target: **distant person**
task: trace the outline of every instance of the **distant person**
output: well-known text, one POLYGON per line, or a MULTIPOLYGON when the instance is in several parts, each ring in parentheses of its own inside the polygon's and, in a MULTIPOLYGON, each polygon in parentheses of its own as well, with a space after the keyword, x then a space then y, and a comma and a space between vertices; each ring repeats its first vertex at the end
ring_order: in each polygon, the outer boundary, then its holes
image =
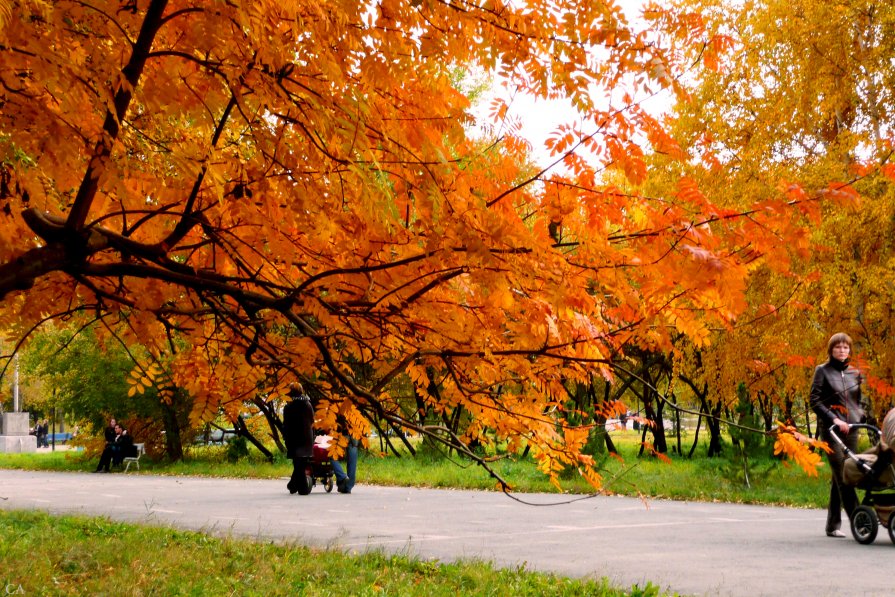
POLYGON ((35 429, 36 433, 37 447, 49 447, 48 439, 48 423, 46 419, 43 419, 38 422, 35 429))
MULTIPOLYGON (((117 425, 117 422, 115 418, 110 418, 109 425, 105 428, 103 433, 105 442, 104 451, 110 448, 114 441, 116 436, 115 429, 117 425)), ((98 466, 95 472, 100 472, 100 467, 98 466)))
POLYGON ((115 429, 117 422, 115 418, 110 418, 109 424, 104 430, 104 437, 107 445, 113 442, 116 436, 115 429))
POLYGON ((132 454, 133 440, 129 433, 121 425, 116 423, 112 431, 114 435, 111 441, 107 443, 101 455, 97 468, 94 472, 99 473, 109 473, 111 465, 120 465, 125 457, 132 454))
POLYGON ((304 495, 310 492, 311 486, 306 472, 313 455, 314 433, 313 427, 314 421, 314 410, 309 396, 305 394, 302 385, 296 382, 290 385, 288 395, 291 401, 283 408, 283 438, 286 445, 287 457, 293 460, 293 471, 287 486, 288 491, 293 494, 297 492, 304 495))
POLYGON ((836 333, 829 339, 827 347, 828 361, 815 369, 810 392, 810 404, 817 416, 821 439, 826 442, 832 450, 828 457, 831 469, 831 484, 826 526, 826 536, 839 538, 847 536, 841 531, 841 511, 843 507, 850 519, 858 504, 855 488, 844 483, 842 474, 845 457, 842 447, 831 438, 831 431, 835 432, 852 451, 857 451, 858 433, 850 433, 849 425, 863 422, 865 415, 861 402, 861 373, 849 363, 853 340, 845 333, 836 333))

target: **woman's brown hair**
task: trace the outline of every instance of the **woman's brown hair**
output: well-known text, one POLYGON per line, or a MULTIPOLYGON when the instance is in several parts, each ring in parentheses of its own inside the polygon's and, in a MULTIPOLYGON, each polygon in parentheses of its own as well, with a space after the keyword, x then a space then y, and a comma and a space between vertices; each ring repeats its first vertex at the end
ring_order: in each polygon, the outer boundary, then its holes
POLYGON ((851 350, 852 346, 852 339, 848 334, 840 332, 835 334, 830 338, 828 342, 827 349, 828 356, 832 357, 832 351, 834 347, 838 344, 842 343, 846 343, 851 350))

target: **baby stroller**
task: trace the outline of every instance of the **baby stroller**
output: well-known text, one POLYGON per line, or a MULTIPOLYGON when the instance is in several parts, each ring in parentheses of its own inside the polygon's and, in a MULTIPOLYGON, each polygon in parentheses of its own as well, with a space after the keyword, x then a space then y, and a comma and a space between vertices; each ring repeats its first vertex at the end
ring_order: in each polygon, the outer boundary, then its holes
POLYGON ((318 482, 322 483, 326 492, 330 494, 334 485, 334 474, 332 460, 328 452, 330 436, 316 436, 312 447, 311 456, 299 456, 299 466, 303 466, 305 475, 300 475, 297 481, 297 486, 290 488, 290 493, 297 493, 307 496, 318 482))
POLYGON ((846 458, 843 468, 843 478, 845 484, 864 490, 864 498, 851 516, 851 530, 855 540, 862 544, 870 544, 876 539, 880 524, 887 528, 891 540, 895 544, 895 466, 893 466, 893 454, 895 450, 895 409, 891 409, 884 420, 882 430, 871 425, 861 424, 850 425, 850 429, 867 429, 871 438, 876 443, 869 449, 859 454, 852 452, 834 432, 829 435, 843 448, 846 458))
POLYGON ((316 437, 313 447, 313 454, 310 467, 311 486, 315 486, 318 481, 322 483, 325 490, 328 494, 332 491, 334 484, 334 474, 332 462, 328 450, 331 438, 325 435, 316 437))

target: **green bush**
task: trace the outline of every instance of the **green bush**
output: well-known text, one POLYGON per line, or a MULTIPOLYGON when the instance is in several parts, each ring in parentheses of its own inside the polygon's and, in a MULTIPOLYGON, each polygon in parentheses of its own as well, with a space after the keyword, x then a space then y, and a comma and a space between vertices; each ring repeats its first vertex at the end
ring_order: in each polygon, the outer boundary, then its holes
POLYGON ((227 441, 226 457, 228 462, 234 463, 249 456, 247 441, 244 437, 238 436, 227 441))

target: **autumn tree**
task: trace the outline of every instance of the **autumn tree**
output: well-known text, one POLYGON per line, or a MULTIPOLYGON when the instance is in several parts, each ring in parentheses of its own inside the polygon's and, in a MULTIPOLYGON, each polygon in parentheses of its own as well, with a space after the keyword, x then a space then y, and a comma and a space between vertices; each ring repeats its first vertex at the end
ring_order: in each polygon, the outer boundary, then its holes
POLYGON ((714 377, 718 404, 731 405, 732 389, 740 380, 747 383, 768 428, 774 419, 790 420, 807 430, 811 419, 806 397, 813 367, 823 359, 826 339, 835 331, 848 331, 857 341, 858 365, 867 373, 868 391, 878 415, 891 406, 893 391, 891 320, 893 270, 891 266, 892 211, 892 111, 895 11, 889 2, 843 0, 829 3, 770 1, 746 4, 713 0, 677 3, 682 11, 697 11, 703 16, 709 42, 690 54, 709 58, 718 68, 700 71, 689 101, 679 103, 673 129, 687 150, 702 157, 704 168, 694 168, 691 175, 716 204, 737 208, 751 204, 756 198, 787 194, 795 207, 793 224, 806 232, 789 236, 795 249, 755 263, 746 296, 749 307, 733 328, 718 334, 700 361, 699 375, 714 377))
MULTIPOLYGON (((372 419, 420 431, 462 451, 485 428, 514 447, 528 446, 549 476, 571 465, 597 485, 591 459, 581 454, 590 426, 565 423, 566 384, 611 376, 611 360, 628 346, 658 351, 669 347, 672 332, 700 341, 744 310, 745 244, 759 256, 788 241, 786 228, 775 234, 786 201, 769 198, 747 219, 717 208, 690 183, 657 197, 626 193, 601 181, 607 167, 637 184, 646 178, 646 153, 656 151, 680 161, 690 157, 657 121, 637 106, 638 97, 665 88, 679 91, 677 54, 656 43, 659 28, 705 33, 700 24, 648 6, 644 31, 635 31, 612 1, 444 2, 437 0, 222 2, 3 0, 0 4, 0 202, 0 290, 3 326, 24 335, 46 317, 81 309, 127 321, 123 342, 144 338, 178 347, 170 362, 172 383, 194 396, 193 422, 234 408, 274 371, 279 382, 272 395, 298 377, 328 399, 317 416, 330 429, 341 416, 361 436, 372 419), (467 135, 469 100, 450 83, 456 66, 496 72, 525 94, 569 98, 582 117, 561 127, 546 143, 563 170, 526 171, 527 144, 514 130, 486 144, 467 135), (388 389, 400 376, 408 376, 425 407, 437 415, 460 406, 475 423, 464 437, 406 415, 388 389)), ((497 102, 493 116, 504 117, 507 106, 497 102)))

